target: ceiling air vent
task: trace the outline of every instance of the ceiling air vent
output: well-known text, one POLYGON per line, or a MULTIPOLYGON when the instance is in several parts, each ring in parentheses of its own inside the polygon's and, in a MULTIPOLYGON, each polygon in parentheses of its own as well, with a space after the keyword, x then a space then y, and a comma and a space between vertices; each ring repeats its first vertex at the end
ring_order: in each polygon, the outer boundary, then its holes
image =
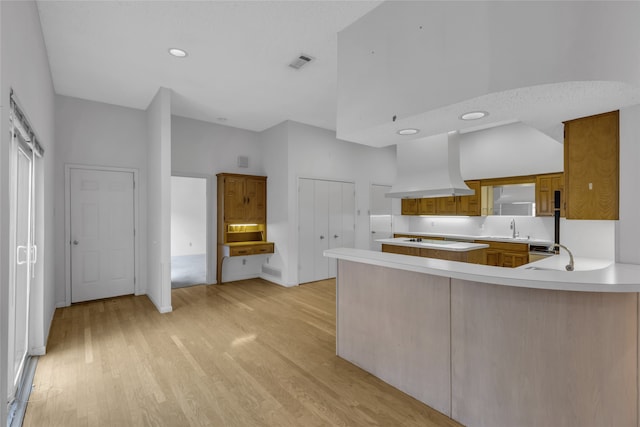
POLYGON ((314 58, 309 55, 303 54, 301 54, 290 63, 289 66, 290 67, 295 69, 298 70, 313 60, 314 58))

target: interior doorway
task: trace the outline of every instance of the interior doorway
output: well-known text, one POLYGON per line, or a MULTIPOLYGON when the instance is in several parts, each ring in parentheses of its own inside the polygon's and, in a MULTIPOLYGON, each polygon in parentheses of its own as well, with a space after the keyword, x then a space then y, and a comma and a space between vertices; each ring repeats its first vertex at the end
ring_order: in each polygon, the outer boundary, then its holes
POLYGON ((209 259, 208 253, 207 202, 207 178, 184 176, 171 176, 171 278, 172 288, 182 287, 208 283, 209 259))
POLYGON ((374 251, 381 251, 381 244, 375 240, 389 238, 393 237, 392 226, 392 199, 385 197, 385 194, 391 190, 391 186, 372 184, 370 190, 370 207, 369 211, 370 233, 370 249, 374 251))

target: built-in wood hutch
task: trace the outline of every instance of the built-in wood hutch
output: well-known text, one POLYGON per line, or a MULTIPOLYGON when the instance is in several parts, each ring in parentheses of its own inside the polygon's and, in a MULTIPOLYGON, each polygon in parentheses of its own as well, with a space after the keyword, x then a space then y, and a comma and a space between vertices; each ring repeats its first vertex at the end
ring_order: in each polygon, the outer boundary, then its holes
POLYGON ((228 257, 266 254, 274 252, 274 244, 267 241, 267 217, 266 213, 267 199, 267 177, 226 173, 219 173, 217 177, 217 239, 218 243, 217 252, 217 283, 222 283, 222 270, 224 258, 228 257))

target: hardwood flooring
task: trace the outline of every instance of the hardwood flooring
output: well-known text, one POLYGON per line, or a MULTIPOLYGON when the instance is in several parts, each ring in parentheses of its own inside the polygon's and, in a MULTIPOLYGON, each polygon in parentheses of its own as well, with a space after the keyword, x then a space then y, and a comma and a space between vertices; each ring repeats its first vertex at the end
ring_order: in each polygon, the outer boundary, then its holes
POLYGON ((74 305, 56 311, 45 356, 39 360, 24 426, 349 426, 396 426, 451 427, 460 425, 335 355, 335 280, 328 280, 291 288, 285 288, 257 279, 217 285, 184 288, 172 290, 173 313, 160 314, 145 296, 129 296, 74 305))

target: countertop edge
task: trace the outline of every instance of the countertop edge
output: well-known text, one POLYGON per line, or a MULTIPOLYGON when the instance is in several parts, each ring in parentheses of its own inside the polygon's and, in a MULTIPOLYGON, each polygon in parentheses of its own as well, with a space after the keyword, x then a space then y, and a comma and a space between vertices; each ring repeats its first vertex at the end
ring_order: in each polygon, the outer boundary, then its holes
POLYGON ((515 269, 474 264, 436 259, 350 248, 337 248, 323 251, 325 256, 332 258, 433 275, 448 277, 456 279, 508 286, 539 289, 588 292, 640 292, 640 265, 615 263, 607 267, 595 270, 585 271, 560 271, 515 269))

